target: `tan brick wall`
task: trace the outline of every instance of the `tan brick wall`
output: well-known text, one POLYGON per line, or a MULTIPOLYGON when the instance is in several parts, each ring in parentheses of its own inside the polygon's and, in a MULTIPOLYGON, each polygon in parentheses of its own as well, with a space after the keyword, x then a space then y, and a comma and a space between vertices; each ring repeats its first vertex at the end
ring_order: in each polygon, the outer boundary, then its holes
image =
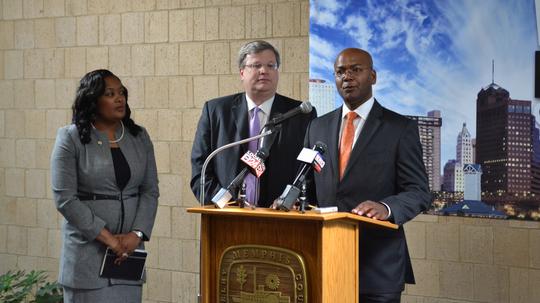
MULTIPOLYGON (((135 120, 147 128, 154 141, 162 194, 152 241, 148 243, 148 282, 144 287, 145 302, 194 302, 198 283, 198 217, 185 213, 185 208, 196 204, 189 187, 190 169, 189 156, 197 119, 205 99, 240 91, 236 62, 236 52, 242 43, 255 39, 267 39, 281 51, 283 64, 280 77, 279 92, 300 99, 307 100, 309 8, 307 0, 54 0, 0 0, 0 273, 13 269, 46 269, 56 278, 61 241, 60 230, 61 219, 51 199, 49 169, 49 157, 57 128, 70 122, 70 110, 77 82, 84 73, 97 68, 108 68, 118 75, 130 91, 130 102, 135 120)), ((405 225, 418 285, 407 287, 403 302, 540 302, 540 227, 538 223, 424 216, 405 225)))
POLYGON ((517 303, 540 302, 540 262, 540 222, 526 222, 511 220, 497 220, 472 218, 421 215, 413 221, 406 224, 405 227, 414 268, 417 284, 407 286, 402 302, 407 303, 424 303, 433 302, 442 303, 493 302, 517 303))
POLYGON ((276 45, 282 54, 283 65, 279 91, 294 98, 307 99, 308 43, 308 1, 220 0, 0 0, 0 273, 16 268, 48 270, 54 279, 57 275, 61 239, 60 228, 62 220, 51 201, 49 159, 57 128, 68 124, 71 118, 70 110, 78 80, 87 72, 99 68, 107 68, 119 75, 130 92, 130 102, 135 120, 147 128, 154 142, 160 181, 161 197, 153 238, 149 245, 148 282, 143 289, 146 302, 195 302, 198 285, 198 217, 185 213, 185 208, 196 204, 189 185, 191 171, 189 156, 197 122, 204 101, 222 95, 239 92, 240 85, 236 62, 236 54, 240 45, 252 39, 267 39, 276 45))

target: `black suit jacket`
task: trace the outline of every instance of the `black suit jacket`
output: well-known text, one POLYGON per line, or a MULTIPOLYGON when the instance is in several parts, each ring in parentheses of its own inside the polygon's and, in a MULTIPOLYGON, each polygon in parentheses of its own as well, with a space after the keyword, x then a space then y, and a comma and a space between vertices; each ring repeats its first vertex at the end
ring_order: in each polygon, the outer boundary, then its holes
POLYGON ((391 220, 400 226, 398 230, 392 230, 361 225, 360 234, 360 278, 360 293, 380 293, 399 292, 404 289, 404 283, 415 283, 402 224, 410 220, 422 211, 427 209, 432 201, 422 157, 422 151, 416 122, 382 107, 376 100, 354 147, 342 181, 339 180, 338 146, 340 125, 342 120, 340 108, 312 121, 306 135, 306 146, 312 146, 317 140, 327 144, 326 165, 321 172, 314 174, 316 197, 319 206, 338 206, 339 211, 348 212, 365 200, 382 201, 388 204, 392 212, 391 220))
MULTIPOLYGON (((249 137, 249 126, 247 104, 244 92, 211 100, 205 103, 198 125, 193 145, 191 158, 192 170, 191 188, 198 200, 200 192, 200 179, 202 166, 207 156, 216 149, 226 144, 249 137)), ((299 165, 296 158, 303 146, 303 140, 309 122, 316 117, 315 109, 309 114, 300 114, 283 122, 282 129, 276 138, 270 150, 269 156, 265 163, 266 169, 260 180, 260 192, 258 206, 267 207, 280 195, 287 184, 292 182, 299 165)), ((222 151, 209 163, 206 172, 205 203, 209 203, 216 192, 221 188, 226 188, 243 167, 240 158, 248 149, 249 145, 245 144, 222 151)), ((302 103, 276 93, 270 115, 270 119, 279 113, 284 113, 300 105, 302 103)))

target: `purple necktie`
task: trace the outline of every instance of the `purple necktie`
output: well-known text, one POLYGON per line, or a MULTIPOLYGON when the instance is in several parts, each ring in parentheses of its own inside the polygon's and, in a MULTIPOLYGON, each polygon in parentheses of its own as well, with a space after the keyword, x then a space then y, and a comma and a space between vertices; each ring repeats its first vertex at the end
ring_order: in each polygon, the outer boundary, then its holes
MULTIPOLYGON (((253 205, 257 205, 258 193, 258 180, 253 174, 249 173, 245 177, 244 181, 246 185, 246 198, 249 203, 253 205)), ((258 135, 260 132, 260 123, 258 115, 260 108, 254 107, 252 110, 252 115, 250 119, 250 137, 258 135)), ((256 154, 258 147, 258 140, 253 140, 248 143, 249 150, 256 154)))

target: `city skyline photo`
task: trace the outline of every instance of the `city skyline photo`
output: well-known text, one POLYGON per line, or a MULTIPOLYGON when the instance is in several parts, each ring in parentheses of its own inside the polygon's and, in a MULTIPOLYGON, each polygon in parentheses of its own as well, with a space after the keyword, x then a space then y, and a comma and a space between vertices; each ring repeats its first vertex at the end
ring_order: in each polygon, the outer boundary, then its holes
MULTIPOLYGON (((353 1, 312 0, 310 19, 310 79, 322 79, 334 86, 333 61, 340 50, 349 47, 357 47, 367 50, 372 54, 378 77, 377 83, 374 87, 374 95, 381 104, 404 115, 426 116, 428 111, 440 110, 443 123, 441 130, 441 169, 447 161, 456 157, 456 142, 458 134, 465 122, 472 137, 476 138, 476 102, 478 91, 492 83, 492 59, 494 63, 494 82, 508 91, 511 98, 532 101, 533 112, 539 122, 540 108, 534 98, 534 53, 538 44, 533 0, 515 1, 492 0, 482 1, 414 1, 410 0, 390 1, 357 0, 353 1)), ((341 98, 336 94, 336 106, 341 106, 341 98)))
POLYGON ((333 64, 338 53, 345 48, 354 47, 366 50, 372 54, 378 82, 374 85, 374 97, 384 106, 418 121, 419 129, 430 186, 435 195, 433 212, 441 214, 467 214, 501 218, 510 217, 540 220, 540 112, 539 100, 534 98, 534 57, 539 44, 534 0, 439 1, 429 0, 409 0, 387 1, 361 0, 338 1, 334 0, 310 0, 310 99, 321 115, 343 104, 335 88, 333 64))

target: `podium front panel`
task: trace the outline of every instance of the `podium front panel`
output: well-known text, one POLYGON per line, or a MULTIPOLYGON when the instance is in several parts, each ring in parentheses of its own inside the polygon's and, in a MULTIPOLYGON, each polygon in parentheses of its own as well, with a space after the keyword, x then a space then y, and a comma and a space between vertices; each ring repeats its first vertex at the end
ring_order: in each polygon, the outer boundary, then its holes
MULTIPOLYGON (((219 267, 222 255, 229 248, 240 245, 257 245, 289 250, 298 254, 304 259, 306 271, 305 284, 307 288, 307 298, 302 297, 290 302, 358 302, 358 241, 358 226, 355 221, 345 220, 324 221, 318 220, 306 220, 277 217, 270 218, 264 217, 202 214, 202 232, 201 236, 202 244, 202 287, 201 292, 204 302, 219 302, 219 295, 220 276, 219 267)), ((266 287, 257 291, 271 291, 271 287, 266 287)))

